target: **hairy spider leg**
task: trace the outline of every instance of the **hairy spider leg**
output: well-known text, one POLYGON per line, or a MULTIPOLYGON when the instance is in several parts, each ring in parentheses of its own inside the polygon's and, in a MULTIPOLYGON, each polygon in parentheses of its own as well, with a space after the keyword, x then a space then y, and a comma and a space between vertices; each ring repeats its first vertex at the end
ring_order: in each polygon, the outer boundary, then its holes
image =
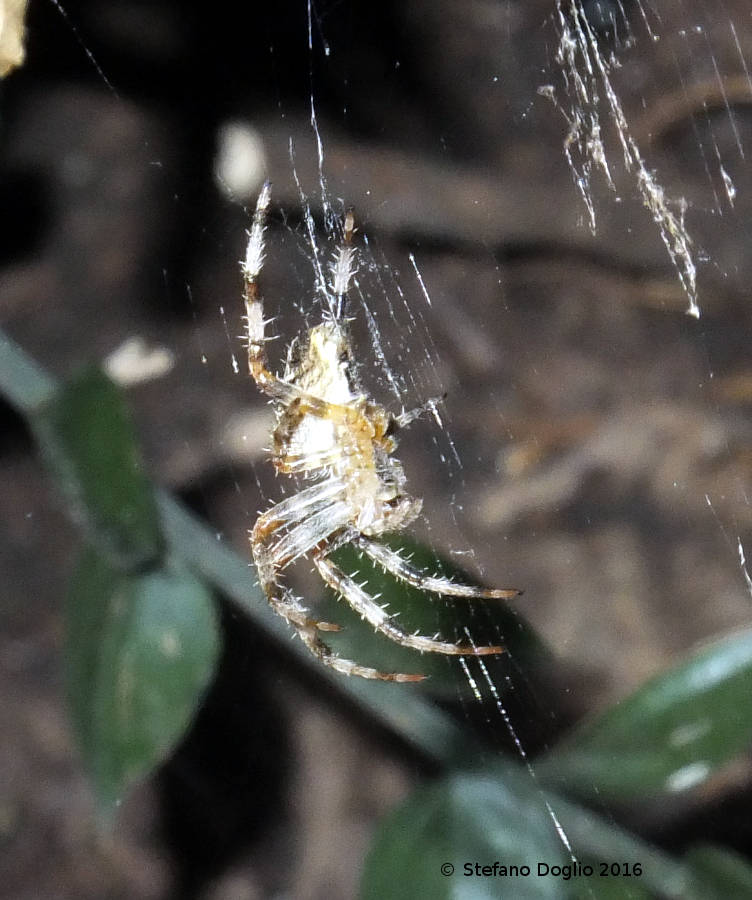
MULTIPOLYGON (((288 588, 278 584, 277 577, 278 568, 274 563, 272 555, 263 551, 254 551, 254 558, 258 579, 269 605, 301 634, 305 631, 338 631, 342 628, 336 624, 316 620, 309 615, 309 611, 288 588)), ((258 547, 277 530, 267 524, 270 529, 265 535, 257 522, 252 538, 258 547)))
POLYGON ((401 429, 405 427, 428 412, 432 413, 435 417, 438 415, 436 408, 438 404, 446 399, 446 394, 439 397, 430 398, 418 407, 404 412, 398 415, 392 417, 394 422, 395 426, 401 429))
POLYGON ((355 262, 356 256, 356 250, 352 243, 352 238, 354 231, 354 214, 353 209, 349 207, 345 216, 342 241, 335 253, 331 269, 332 279, 331 288, 336 301, 336 306, 334 310, 334 317, 337 322, 341 321, 346 311, 349 287, 356 270, 355 262))
POLYGON ((522 595, 519 589, 486 589, 454 582, 445 577, 427 575, 412 565, 395 550, 362 534, 358 534, 352 540, 359 548, 391 575, 416 588, 441 595, 480 599, 510 599, 522 595))
POLYGON ((274 457, 274 464, 278 473, 293 475, 308 474, 314 470, 326 468, 341 460, 341 450, 335 446, 315 452, 303 452, 295 454, 286 450, 283 455, 274 457))
POLYGON ((327 481, 317 482, 284 499, 259 515, 256 525, 266 534, 270 534, 269 524, 274 522, 277 527, 301 521, 309 515, 312 509, 320 509, 342 494, 343 484, 335 478, 327 481))
MULTIPOLYGON (((300 413, 310 412, 323 418, 335 418, 338 413, 342 420, 350 421, 353 413, 343 412, 347 407, 337 407, 309 394, 278 376, 267 367, 265 345, 270 339, 265 332, 268 322, 264 319, 263 302, 259 286, 259 278, 265 259, 265 240, 266 220, 271 198, 271 183, 266 181, 258 197, 250 231, 245 258, 241 264, 244 281, 245 322, 249 371, 260 389, 268 395, 288 405, 297 400, 306 407, 300 413)), ((351 209, 346 216, 344 241, 333 263, 333 290, 338 299, 338 305, 344 303, 351 278, 354 273, 355 249, 350 245, 354 228, 353 215, 351 209)))
MULTIPOLYGON (((293 403, 297 398, 305 396, 297 387, 284 381, 267 368, 265 346, 266 342, 271 339, 265 333, 267 323, 264 319, 263 304, 258 281, 265 259, 265 241, 266 219, 271 199, 271 183, 266 181, 258 197, 250 231, 245 258, 241 264, 244 280, 244 294, 246 335, 249 371, 259 388, 269 396, 285 403, 293 403)), ((316 398, 306 398, 312 401, 316 398)))
POLYGON ((268 368, 266 361, 265 344, 270 338, 265 335, 266 322, 263 315, 263 304, 259 289, 258 280, 264 261, 264 239, 265 221, 271 194, 271 186, 267 182, 258 199, 250 233, 246 258, 242 265, 245 286, 244 293, 246 334, 249 372, 264 393, 286 405, 295 404, 296 414, 301 420, 307 413, 340 424, 359 427, 364 423, 365 418, 358 404, 346 405, 328 402, 307 392, 296 385, 282 379, 268 368))
MULTIPOLYGON (((309 651, 324 664, 345 675, 353 675, 372 680, 407 682, 423 680, 425 676, 396 673, 383 673, 373 668, 364 666, 335 654, 318 636, 317 631, 340 631, 341 625, 318 621, 310 617, 307 610, 289 589, 281 587, 277 580, 278 571, 293 560, 289 557, 278 557, 275 547, 266 552, 256 552, 255 558, 259 581, 270 606, 294 628, 309 651)), ((281 525, 280 518, 274 518, 274 507, 260 518, 253 530, 253 540, 256 547, 265 546, 281 525)), ((288 502, 284 500, 280 506, 288 502)))
POLYGON ((385 635, 397 644, 423 652, 430 652, 448 655, 472 655, 476 656, 497 655, 504 652, 504 648, 497 646, 476 647, 470 644, 456 644, 444 642, 418 634, 410 634, 401 629, 379 604, 350 576, 345 573, 326 556, 325 551, 314 555, 313 560, 324 581, 333 589, 342 595, 348 604, 379 632, 385 635))
POLYGON ((258 281, 265 259, 265 242, 266 218, 271 199, 271 183, 267 181, 258 196, 248 240, 245 259, 240 265, 244 278, 244 296, 246 311, 246 324, 247 328, 249 369, 255 380, 261 384, 266 380, 265 350, 265 323, 263 319, 263 306, 260 295, 258 281))
MULTIPOLYGON (((360 403, 342 404, 329 402, 307 392, 278 376, 267 367, 265 345, 269 339, 265 333, 266 322, 263 315, 263 305, 258 282, 265 258, 265 243, 264 238, 266 218, 271 198, 271 184, 266 181, 258 198, 249 235, 246 257, 243 263, 245 318, 249 372, 263 392, 286 405, 294 405, 297 419, 301 419, 308 414, 353 428, 358 432, 370 429, 360 403)), ((333 265, 333 288, 336 295, 344 302, 354 269, 354 249, 350 244, 354 227, 352 210, 346 216, 344 242, 333 265)), ((301 471, 298 463, 293 471, 301 471)), ((327 459, 322 462, 322 467, 329 463, 327 459)), ((286 470, 283 461, 279 469, 286 470)))
POLYGON ((342 500, 343 488, 342 483, 329 481, 317 483, 281 501, 259 516, 251 532, 251 546, 260 582, 271 605, 296 627, 310 627, 325 631, 339 631, 341 626, 315 620, 308 615, 308 611, 289 592, 277 585, 277 574, 297 558, 305 554, 331 534, 332 528, 347 521, 350 509, 342 500), (285 600, 276 596, 277 590, 286 593, 285 600))

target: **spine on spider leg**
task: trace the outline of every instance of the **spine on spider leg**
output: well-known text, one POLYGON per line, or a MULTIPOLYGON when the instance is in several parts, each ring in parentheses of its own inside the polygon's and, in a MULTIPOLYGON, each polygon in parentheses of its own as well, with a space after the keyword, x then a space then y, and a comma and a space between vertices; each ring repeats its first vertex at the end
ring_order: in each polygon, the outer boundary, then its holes
POLYGON ((245 285, 244 293, 245 309, 245 319, 249 369, 252 376, 258 381, 263 382, 267 380, 267 374, 265 362, 265 323, 263 315, 263 308, 258 285, 258 279, 265 259, 265 243, 264 236, 266 225, 266 218, 271 198, 271 183, 267 181, 263 186, 258 198, 249 235, 245 259, 241 264, 245 285))

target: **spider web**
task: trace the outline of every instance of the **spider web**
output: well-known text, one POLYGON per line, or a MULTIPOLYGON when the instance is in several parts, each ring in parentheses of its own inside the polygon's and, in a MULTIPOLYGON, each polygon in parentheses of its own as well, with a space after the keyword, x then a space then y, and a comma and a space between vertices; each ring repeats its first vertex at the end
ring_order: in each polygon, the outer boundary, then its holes
MULTIPOLYGON (((662 270, 660 306, 683 309, 695 320, 731 282, 744 290, 745 276, 743 259, 729 251, 733 232, 747 232, 739 207, 741 184, 747 181, 744 110, 752 93, 748 64, 748 39, 741 40, 733 11, 691 3, 587 3, 558 1, 552 14, 540 24, 548 33, 547 65, 536 91, 567 124, 560 148, 583 206, 579 226, 591 236, 583 241, 590 254, 620 242, 616 256, 626 256, 632 268, 641 251, 628 245, 638 230, 636 245, 652 245, 642 265, 662 270), (652 63, 664 80, 661 93, 635 67, 661 45, 661 52, 652 63), (674 140, 689 157, 689 177, 672 155, 674 140), (676 290, 669 286, 667 272, 672 271, 676 290)), ((716 513, 713 496, 703 495, 716 520, 698 524, 697 553, 720 553, 736 599, 732 620, 749 621, 744 589, 749 583, 741 539, 734 536, 748 516, 746 495, 733 460, 722 459, 732 446, 725 441, 709 454, 717 461, 713 485, 732 483, 733 501, 724 493, 722 513, 716 513), (744 581, 732 569, 731 548, 738 550, 744 581)), ((513 527, 542 498, 564 505, 573 501, 574 488, 611 455, 596 440, 583 452, 567 452, 531 479, 532 494, 525 498, 511 486, 496 491, 495 520, 513 527), (588 463, 587 456, 594 451, 600 462, 588 463), (560 495, 555 484, 570 483, 560 495)), ((395 303, 386 289, 360 299, 371 326, 372 348, 385 383, 402 403, 408 374, 418 391, 425 380, 413 379, 411 373, 426 369, 433 379, 440 370, 441 354, 424 335, 424 349, 410 360, 400 355, 405 345, 398 335, 386 338, 376 326, 376 310, 385 307, 394 319, 395 303)), ((503 677, 490 672, 482 659, 461 662, 460 669, 477 703, 487 708, 489 698, 533 780, 536 774, 507 705, 510 687, 526 679, 524 670, 503 677)), ((437 420, 439 437, 451 451, 440 457, 456 497, 467 496, 462 449, 450 437, 451 419, 437 420)), ((433 306, 418 254, 411 255, 419 298, 408 300, 400 289, 398 304, 402 313, 433 306)), ((728 419, 729 412, 716 394, 702 413, 702 430, 728 419)), ((676 459, 668 477, 674 490, 698 490, 690 476, 683 486, 676 459)), ((472 638, 468 614, 453 604, 458 624, 472 638)), ((547 809, 568 853, 572 848, 552 808, 547 809)), ((314 113, 319 170, 324 171, 324 149, 314 113)), ((532 99, 516 121, 541 118, 540 107, 531 115, 532 99)), ((710 351, 706 353, 704 374, 710 381, 716 376, 710 351)), ((452 546, 461 547, 462 523, 457 521, 452 546)), ((661 424, 653 439, 658 445, 667 434, 661 424)), ((616 425, 612 439, 624 440, 620 433, 628 424, 616 425)), ((496 79, 492 62, 487 73, 489 83, 496 79)), ((696 494, 687 504, 697 510, 696 494)), ((720 624, 708 622, 709 634, 720 624)), ((327 192, 323 173, 320 192, 327 192)))

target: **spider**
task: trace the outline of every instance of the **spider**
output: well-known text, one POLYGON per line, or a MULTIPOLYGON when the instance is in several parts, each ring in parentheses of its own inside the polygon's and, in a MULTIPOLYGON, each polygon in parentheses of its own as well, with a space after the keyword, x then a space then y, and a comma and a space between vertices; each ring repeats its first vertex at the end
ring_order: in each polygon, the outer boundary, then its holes
POLYGON ((306 647, 322 662, 340 673, 385 681, 414 682, 427 677, 419 674, 387 673, 338 657, 319 635, 342 630, 337 624, 316 620, 289 588, 280 583, 280 574, 294 560, 308 555, 324 582, 346 600, 374 628, 398 644, 423 652, 481 656, 503 653, 503 647, 448 642, 403 630, 381 604, 332 561, 330 554, 345 544, 352 544, 398 580, 423 590, 441 595, 483 599, 511 598, 521 593, 515 589, 485 590, 423 573, 379 540, 380 535, 405 529, 420 512, 422 501, 407 494, 404 468, 394 456, 397 432, 420 415, 424 408, 393 415, 359 390, 345 316, 348 289, 356 270, 353 212, 345 213, 343 237, 330 266, 331 280, 327 289, 330 306, 320 322, 290 344, 283 378, 268 369, 264 344, 271 339, 266 333, 259 279, 265 256, 264 227, 272 189, 267 181, 258 196, 242 271, 244 279, 245 325, 249 370, 259 389, 271 399, 277 412, 271 452, 276 471, 303 480, 304 487, 259 515, 249 537, 261 588, 272 608, 295 628, 306 647))

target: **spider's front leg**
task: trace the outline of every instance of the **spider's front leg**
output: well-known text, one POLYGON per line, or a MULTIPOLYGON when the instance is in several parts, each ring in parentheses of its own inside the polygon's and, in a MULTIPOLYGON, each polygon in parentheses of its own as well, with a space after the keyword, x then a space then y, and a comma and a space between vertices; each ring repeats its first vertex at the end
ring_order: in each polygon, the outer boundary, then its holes
POLYGON ((260 294, 258 280, 265 260, 265 242, 266 218, 271 199, 271 183, 267 181, 263 186, 257 200, 244 261, 241 264, 244 280, 245 321, 249 370, 253 378, 262 389, 276 380, 276 376, 266 368, 265 344, 266 340, 262 300, 260 294))
MULTIPOLYGON (((267 181, 263 186, 257 201, 250 231, 245 258, 241 264, 244 281, 245 331, 249 371, 261 391, 289 408, 296 403, 299 417, 309 414, 325 419, 341 419, 353 416, 353 412, 346 407, 328 403, 280 377, 267 367, 265 344, 274 337, 267 337, 262 298, 258 281, 265 261, 265 240, 266 220, 271 198, 271 183, 267 181)), ((348 212, 345 223, 345 239, 335 262, 333 287, 339 306, 344 304, 349 283, 354 271, 354 251, 351 242, 353 228, 352 213, 348 212)))
POLYGON ((259 277, 265 260, 265 239, 266 219, 271 199, 271 183, 266 181, 258 197, 249 235, 245 258, 241 264, 244 281, 245 325, 249 371, 260 389, 268 395, 283 402, 290 403, 299 396, 300 392, 280 378, 267 367, 265 344, 270 339, 265 332, 266 322, 264 318, 262 297, 259 288, 259 277))

